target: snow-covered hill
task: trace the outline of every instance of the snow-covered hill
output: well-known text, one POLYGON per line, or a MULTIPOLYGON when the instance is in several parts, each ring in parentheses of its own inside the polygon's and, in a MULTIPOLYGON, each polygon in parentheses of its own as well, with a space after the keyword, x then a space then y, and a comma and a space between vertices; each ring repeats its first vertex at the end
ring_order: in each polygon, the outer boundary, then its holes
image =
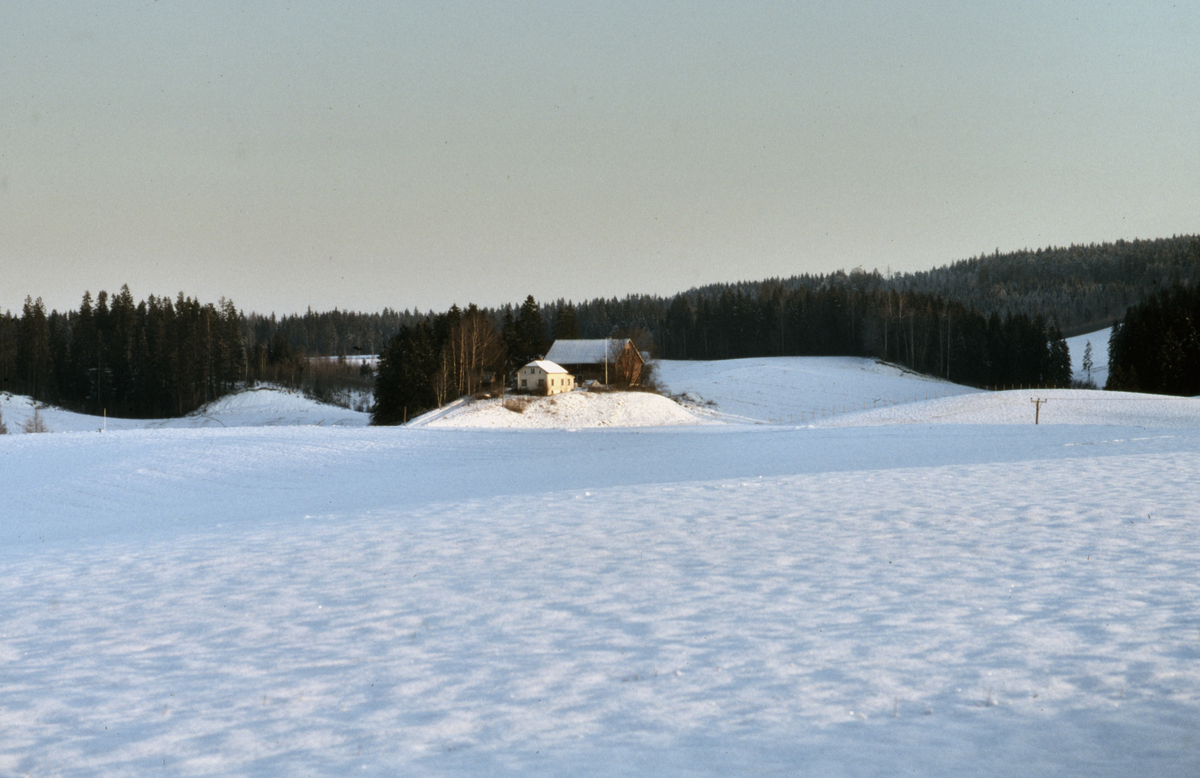
MULTIPOLYGON (((248 427, 310 425, 323 426, 367 426, 371 415, 314 401, 297 392, 276 388, 259 388, 228 395, 182 418, 148 420, 105 418, 71 412, 50 406, 38 407, 38 413, 49 432, 90 432, 103 429, 109 431, 141 429, 189 429, 209 427, 248 427)), ((29 398, 0 393, 0 413, 10 433, 19 433, 34 413, 35 405, 29 398)))
MULTIPOLYGON (((767 422, 521 430, 335 426, 266 393, 235 397, 206 413, 256 426, 188 422, 191 428, 115 427, 96 435, 96 419, 68 434, 0 435, 0 775, 174 775, 924 775, 1191 776, 1200 774, 1200 643, 1197 639, 1200 429, 1188 415, 1196 400, 1065 392, 1050 395, 1036 427, 1026 393, 972 393, 853 362, 758 366, 749 373, 777 380, 778 406, 763 380, 732 381, 721 363, 687 365, 720 413, 767 422), (780 424, 802 408, 853 404, 880 387, 879 400, 920 400, 780 424), (953 395, 926 401, 914 386, 953 395)), ((2 406, 10 429, 21 422, 19 398, 2 406)), ((48 423, 66 432, 69 418, 46 411, 48 423)))
POLYGON ((975 390, 911 372, 870 359, 850 357, 786 357, 704 361, 662 361, 656 364, 656 377, 667 392, 691 402, 708 405, 727 420, 778 423, 802 423, 834 414, 967 393, 975 390))

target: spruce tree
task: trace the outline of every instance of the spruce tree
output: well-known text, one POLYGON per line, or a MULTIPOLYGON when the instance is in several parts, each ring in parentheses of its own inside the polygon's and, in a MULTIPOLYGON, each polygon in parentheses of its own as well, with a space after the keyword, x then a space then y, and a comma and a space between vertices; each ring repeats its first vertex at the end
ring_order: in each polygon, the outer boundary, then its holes
POLYGON ((52 367, 48 325, 44 305, 40 296, 35 302, 27 296, 24 304, 18 332, 16 363, 20 390, 35 400, 43 399, 48 388, 47 384, 52 373, 52 367))
POLYGON ((1072 377, 1072 371, 1069 350, 1060 330, 1056 326, 1052 326, 1049 335, 1049 361, 1047 373, 1043 378, 1043 382, 1053 386, 1064 387, 1069 385, 1072 377))
POLYGON ((515 324, 516 335, 515 344, 515 357, 517 366, 523 365, 533 360, 543 357, 548 348, 544 322, 540 308, 533 297, 529 295, 519 309, 515 324))
POLYGON ((440 364, 438 351, 434 348, 432 328, 424 321, 414 325, 401 327, 381 355, 375 386, 375 404, 372 410, 372 425, 392 425, 399 424, 437 406, 434 381, 440 364))

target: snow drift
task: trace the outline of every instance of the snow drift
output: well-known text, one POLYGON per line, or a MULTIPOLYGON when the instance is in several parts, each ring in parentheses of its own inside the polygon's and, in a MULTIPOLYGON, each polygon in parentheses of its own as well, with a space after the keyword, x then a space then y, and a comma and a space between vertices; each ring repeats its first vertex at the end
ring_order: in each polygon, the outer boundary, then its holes
POLYGON ((671 426, 712 422, 665 397, 645 392, 600 392, 574 391, 549 397, 521 396, 473 401, 424 423, 431 427, 500 428, 561 428, 671 426))

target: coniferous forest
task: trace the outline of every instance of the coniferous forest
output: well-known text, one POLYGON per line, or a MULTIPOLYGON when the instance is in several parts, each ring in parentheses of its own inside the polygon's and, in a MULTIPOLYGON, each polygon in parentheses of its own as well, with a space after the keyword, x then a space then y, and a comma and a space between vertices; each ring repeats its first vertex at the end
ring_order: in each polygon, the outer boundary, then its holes
POLYGON ((1141 303, 1131 307, 1123 318, 1114 325, 1109 342, 1109 379, 1105 389, 1148 392, 1186 396, 1200 395, 1200 286, 1179 284, 1153 295, 1141 303))
POLYGON ((135 417, 165 417, 183 415, 229 392, 246 377, 247 362, 239 315, 231 302, 223 299, 218 305, 204 304, 180 294, 176 300, 151 296, 137 305, 126 286, 115 296, 101 291, 94 300, 86 293, 78 311, 46 313, 40 301, 26 300, 20 318, 5 314, 0 319, 0 383, 4 389, 86 412, 135 417))
POLYGON ((1075 334, 1108 326, 1125 315, 1110 347, 1116 371, 1109 387, 1168 392, 1166 386, 1185 386, 1183 368, 1145 365, 1148 353, 1160 353, 1160 364, 1193 365, 1195 336, 1180 323, 1161 330, 1169 345, 1145 346, 1159 328, 1143 321, 1186 306, 1177 300, 1200 282, 1200 237, 1187 237, 984 255, 925 272, 893 275, 859 271, 704 286, 668 297, 643 295, 539 304, 530 296, 521 304, 492 309, 453 307, 445 313, 385 310, 379 314, 334 311, 282 316, 240 313, 229 299, 205 304, 181 294, 135 302, 127 286, 115 294, 85 295, 77 311, 46 311, 40 300, 27 299, 19 315, 0 312, 0 389, 87 412, 137 417, 182 416, 247 382, 264 381, 303 388, 319 397, 328 382, 356 381, 368 388, 375 377, 375 421, 392 424, 465 393, 544 354, 554 338, 630 337, 653 356, 675 359, 834 355, 873 357, 970 386, 1066 385, 1071 379, 1063 332, 1075 334), (378 377, 345 361, 317 363, 312 357, 343 357, 380 354, 378 377), (1129 309, 1144 300, 1148 313, 1129 309))

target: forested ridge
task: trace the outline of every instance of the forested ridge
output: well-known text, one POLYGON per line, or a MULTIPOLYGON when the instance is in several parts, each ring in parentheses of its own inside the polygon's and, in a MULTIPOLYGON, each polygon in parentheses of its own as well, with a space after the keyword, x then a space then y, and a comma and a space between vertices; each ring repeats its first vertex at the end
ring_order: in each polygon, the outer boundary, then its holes
POLYGON ((940 296, 986 314, 1039 316, 1055 322, 1069 337, 1108 327, 1130 307, 1159 290, 1181 283, 1200 283, 1200 237, 1184 235, 1171 238, 1056 247, 980 255, 926 271, 886 275, 858 270, 822 275, 804 275, 737 284, 718 284, 701 287, 685 293, 692 301, 719 296, 726 288, 734 287, 758 296, 774 287, 818 289, 835 286, 858 289, 924 293, 940 296))
MULTIPOLYGON (((241 313, 230 300, 204 304, 181 293, 175 299, 151 296, 136 304, 127 286, 115 294, 85 295, 78 311, 47 312, 39 300, 27 299, 19 315, 0 313, 0 388, 80 410, 146 417, 182 415, 246 382, 261 380, 320 390, 312 357, 382 354, 378 392, 389 419, 432 406, 543 354, 555 337, 633 337, 639 347, 661 358, 682 359, 824 355, 871 356, 967 385, 1066 384, 1071 378, 1062 334, 1107 327, 1133 305, 1168 287, 1195 287, 1200 279, 1200 237, 1183 237, 983 255, 924 272, 886 275, 862 270, 698 287, 669 297, 644 295, 537 304, 530 296, 520 306, 452 308, 444 313, 391 310, 367 313, 334 310, 283 316, 241 313)), ((342 363, 340 380, 358 379, 369 389, 371 377, 342 363)))
MULTIPOLYGON (((745 312, 805 298, 799 292, 818 293, 841 289, 844 297, 871 298, 888 291, 911 301, 916 294, 954 302, 990 317, 993 312, 1002 319, 1019 315, 1052 323, 1069 336, 1108 327, 1125 313, 1126 308, 1175 283, 1200 284, 1200 236, 1179 236, 1170 238, 1058 247, 981 255, 927 271, 897 274, 857 270, 701 286, 669 297, 632 294, 622 298, 599 298, 571 303, 562 299, 540 305, 547 338, 561 310, 571 307, 579 337, 606 337, 617 328, 643 328, 654 336, 662 356, 674 358, 721 358, 729 356, 731 342, 711 338, 713 328, 724 329, 727 323, 712 318, 733 319, 732 308, 741 309, 737 319, 759 318, 768 324, 775 314, 745 312), (684 310, 689 310, 698 325, 689 338, 678 329, 684 310), (713 311, 723 308, 726 315, 718 316, 713 311)), ((354 353, 356 345, 366 353, 376 353, 404 326, 434 319, 437 313, 387 310, 379 314, 334 311, 277 317, 254 316, 256 341, 266 342, 279 331, 298 352, 334 356, 354 353)), ((502 307, 482 310, 499 328, 506 308, 502 307)), ((780 353, 793 353, 785 338, 780 353)), ((824 341, 837 340, 837 336, 823 336, 824 341)))

